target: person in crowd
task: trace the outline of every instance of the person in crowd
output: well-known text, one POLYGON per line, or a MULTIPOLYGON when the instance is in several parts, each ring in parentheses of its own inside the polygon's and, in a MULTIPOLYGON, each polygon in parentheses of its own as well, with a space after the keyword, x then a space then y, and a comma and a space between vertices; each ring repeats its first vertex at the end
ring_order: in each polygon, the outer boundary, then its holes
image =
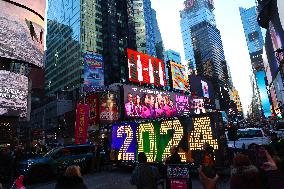
POLYGON ((214 149, 209 143, 205 143, 203 146, 203 151, 202 155, 201 164, 203 168, 203 172, 206 173, 204 174, 210 178, 214 178, 216 175, 215 167, 214 154, 214 149))
POLYGON ((139 95, 136 95, 134 98, 134 109, 133 113, 135 117, 140 117, 141 113, 142 115, 142 110, 141 99, 139 95))
POLYGON ((134 105, 133 101, 133 97, 131 93, 128 93, 127 98, 128 101, 125 105, 125 112, 127 116, 133 116, 133 107, 134 105))
POLYGON ((170 100, 168 96, 164 96, 164 105, 163 109, 165 113, 166 117, 171 117, 172 115, 172 111, 170 107, 170 100))
POLYGON ((154 167, 147 164, 147 157, 145 153, 144 152, 140 152, 138 155, 138 164, 135 168, 132 174, 130 182, 132 184, 137 186, 137 189, 157 189, 157 182, 159 178, 159 174, 158 169, 154 167))
POLYGON ((171 156, 168 157, 164 160, 166 164, 180 164, 181 162, 181 158, 179 154, 178 153, 178 147, 176 146, 172 146, 170 149, 171 156))
POLYGON ((271 189, 283 189, 284 187, 284 177, 283 175, 278 168, 275 161, 274 160, 271 156, 266 150, 265 152, 267 160, 267 162, 265 162, 261 168, 266 172, 268 180, 268 184, 270 188, 271 189))
POLYGON ((144 94, 142 99, 144 99, 144 102, 142 106, 142 112, 141 117, 144 118, 150 118, 151 116, 151 112, 149 104, 150 106, 150 102, 148 94, 144 94))
POLYGON ((83 179, 81 175, 80 167, 76 166, 69 166, 66 170, 65 175, 62 176, 58 178, 55 188, 56 189, 87 189, 87 187, 84 183, 83 179))
POLYGON ((219 177, 217 174, 214 178, 211 178, 207 177, 203 171, 203 167, 201 166, 198 168, 199 178, 202 184, 204 189, 217 189, 217 184, 219 177))
POLYGON ((3 189, 3 187, 1 183, 0 184, 0 189, 3 189))

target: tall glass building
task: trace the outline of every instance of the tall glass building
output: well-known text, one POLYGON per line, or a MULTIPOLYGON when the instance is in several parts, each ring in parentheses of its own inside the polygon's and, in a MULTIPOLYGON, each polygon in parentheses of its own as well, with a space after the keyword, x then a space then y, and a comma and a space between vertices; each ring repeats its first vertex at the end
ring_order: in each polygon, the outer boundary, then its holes
POLYGON ((208 0, 186 0, 184 3, 184 8, 180 13, 180 19, 181 17, 180 23, 182 35, 184 49, 185 57, 186 61, 190 63, 189 66, 191 69, 196 70, 196 63, 195 61, 193 47, 192 42, 191 27, 200 23, 204 21, 206 21, 212 25, 212 26, 216 26, 215 15, 214 17, 213 11, 214 7, 212 1, 208 0))
POLYGON ((156 57, 155 38, 155 34, 153 25, 152 20, 152 14, 151 1, 149 0, 133 0, 134 18, 135 24, 136 38, 137 50, 140 52, 156 57))
POLYGON ((164 57, 164 47, 162 38, 158 23, 157 19, 156 12, 153 8, 152 11, 152 23, 154 31, 155 37, 155 46, 157 58, 162 59, 163 61, 164 57))
MULTIPOLYGON (((256 89, 254 91, 254 99, 259 98, 260 105, 262 113, 265 117, 271 116, 270 106, 272 101, 269 99, 268 92, 266 88, 265 79, 266 76, 263 58, 263 54, 264 40, 262 34, 261 29, 257 21, 257 12, 256 7, 252 7, 247 9, 240 7, 239 9, 245 35, 248 49, 250 57, 253 70, 253 77, 255 77, 255 85, 256 89)), ((254 111, 258 111, 256 108, 254 111)))
POLYGON ((66 1, 48 0, 47 25, 46 49, 45 76, 45 89, 48 95, 52 94, 60 90, 65 90, 70 91, 75 89, 79 89, 83 86, 84 74, 84 54, 87 52, 93 52, 101 54, 103 53, 102 17, 101 6, 101 0, 72 0, 66 1))

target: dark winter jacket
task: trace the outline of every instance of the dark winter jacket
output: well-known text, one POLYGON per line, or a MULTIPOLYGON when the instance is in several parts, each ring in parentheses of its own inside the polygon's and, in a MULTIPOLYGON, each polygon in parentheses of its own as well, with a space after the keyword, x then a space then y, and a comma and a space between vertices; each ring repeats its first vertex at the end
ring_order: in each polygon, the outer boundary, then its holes
POLYGON ((177 153, 172 155, 171 155, 167 161, 166 159, 166 164, 180 164, 181 162, 181 158, 179 154, 177 153))
POLYGON ((81 177, 67 176, 63 176, 59 177, 56 184, 55 189, 87 189, 87 187, 84 183, 82 178, 81 177))
POLYGON ((157 188, 157 184, 156 183, 159 178, 159 174, 158 169, 145 163, 139 163, 135 168, 132 174, 130 182, 132 184, 137 186, 137 189, 155 189, 157 188))
POLYGON ((235 167, 233 167, 231 171, 230 189, 261 189, 262 187, 262 186, 258 170, 255 166, 251 165, 247 166, 235 167))
POLYGON ((281 172, 277 170, 273 171, 268 171, 267 174, 268 181, 269 187, 271 189, 283 189, 284 187, 284 178, 281 172))

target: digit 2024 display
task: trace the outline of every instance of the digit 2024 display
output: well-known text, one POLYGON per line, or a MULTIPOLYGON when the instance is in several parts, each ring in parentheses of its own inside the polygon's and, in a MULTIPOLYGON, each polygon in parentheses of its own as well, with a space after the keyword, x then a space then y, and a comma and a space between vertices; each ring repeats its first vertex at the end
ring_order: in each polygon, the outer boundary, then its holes
POLYGON ((148 162, 161 161, 169 156, 170 156, 170 148, 173 146, 179 146, 179 153, 183 162, 187 162, 187 153, 191 150, 201 150, 205 142, 208 142, 214 149, 218 149, 218 143, 217 138, 219 138, 219 134, 214 125, 216 125, 216 121, 212 115, 207 116, 199 116, 182 120, 180 119, 139 123, 122 123, 113 125, 112 136, 112 150, 114 155, 117 160, 137 160, 138 153, 145 152, 148 162))
POLYGON ((147 55, 130 49, 127 49, 128 55, 128 59, 129 79, 130 81, 138 83, 153 84, 156 86, 166 86, 166 82, 165 67, 164 62, 161 60, 147 55))

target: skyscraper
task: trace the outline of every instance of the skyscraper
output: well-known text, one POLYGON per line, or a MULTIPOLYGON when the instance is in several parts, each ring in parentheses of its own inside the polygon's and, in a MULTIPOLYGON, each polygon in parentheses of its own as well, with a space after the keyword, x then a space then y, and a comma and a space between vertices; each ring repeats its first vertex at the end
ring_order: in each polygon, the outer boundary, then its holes
MULTIPOLYGON (((268 91, 266 90, 265 79, 266 76, 265 71, 263 57, 263 52, 264 42, 260 26, 258 25, 256 7, 252 7, 248 9, 242 8, 240 7, 239 9, 242 21, 245 37, 246 37, 247 45, 251 61, 253 72, 252 77, 255 77, 254 81, 252 86, 255 87, 254 92, 256 94, 253 94, 255 99, 259 98, 261 99, 255 100, 260 102, 260 105, 262 113, 265 117, 271 116, 270 108, 271 100, 269 100, 268 91)), ((259 108, 256 106, 252 106, 252 108, 259 108)), ((260 110, 256 109, 253 111, 256 112, 260 110)))
POLYGON ((184 3, 184 9, 180 12, 180 16, 181 20, 180 23, 181 29, 184 48, 185 57, 186 61, 190 62, 189 66, 191 69, 196 70, 196 66, 193 49, 191 31, 191 27, 205 21, 209 22, 211 25, 216 26, 215 17, 212 11, 213 11, 214 8, 213 3, 211 0, 186 0, 184 3))
POLYGON ((128 48, 136 50, 136 40, 134 18, 133 5, 132 0, 102 0, 103 30, 103 49, 105 80, 105 86, 114 83, 125 83, 128 79, 128 75, 127 66, 128 68, 127 59, 127 54, 126 49, 128 48))
POLYGON ((83 87, 84 69, 84 54, 88 52, 93 52, 103 54, 102 26, 101 0, 94 1, 92 0, 86 0, 83 2, 79 0, 63 1, 49 0, 48 3, 47 22, 46 53, 46 61, 45 88, 48 95, 60 90, 67 90, 69 91, 83 87))
POLYGON ((223 47, 220 32, 216 26, 215 16, 213 12, 214 8, 214 4, 212 0, 186 0, 184 3, 184 9, 180 13, 181 20, 180 22, 185 54, 186 61, 190 62, 189 63, 189 68, 197 71, 197 75, 200 75, 212 81, 216 95, 220 101, 221 109, 225 110, 229 108, 228 105, 230 100, 229 89, 232 88, 229 76, 227 63, 225 59, 223 47))
POLYGON ((152 11, 152 23, 154 31, 155 37, 155 45, 157 58, 162 59, 163 61, 164 57, 164 47, 162 38, 158 23, 157 21, 156 12, 153 8, 152 11))
POLYGON ((155 43, 155 34, 152 22, 152 14, 151 1, 149 0, 133 0, 134 18, 135 24, 137 51, 156 57, 157 56, 156 52, 155 43))

